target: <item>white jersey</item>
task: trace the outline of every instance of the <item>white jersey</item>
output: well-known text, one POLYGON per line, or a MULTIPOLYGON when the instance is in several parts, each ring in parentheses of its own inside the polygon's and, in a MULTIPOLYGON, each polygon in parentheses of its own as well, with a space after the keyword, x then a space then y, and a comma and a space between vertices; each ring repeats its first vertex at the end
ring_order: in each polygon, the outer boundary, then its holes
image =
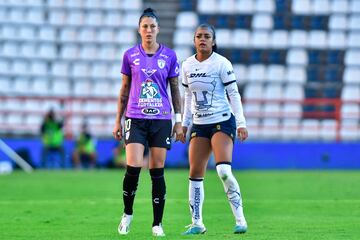
POLYGON ((194 55, 185 60, 182 65, 182 83, 185 88, 185 101, 183 126, 189 126, 192 122, 196 124, 207 124, 216 123, 228 120, 231 116, 232 112, 235 115, 237 127, 246 127, 246 124, 242 109, 241 98, 237 88, 236 79, 232 65, 226 58, 214 52, 206 61, 199 62, 194 55), (227 95, 230 97, 230 104, 228 100, 227 95))

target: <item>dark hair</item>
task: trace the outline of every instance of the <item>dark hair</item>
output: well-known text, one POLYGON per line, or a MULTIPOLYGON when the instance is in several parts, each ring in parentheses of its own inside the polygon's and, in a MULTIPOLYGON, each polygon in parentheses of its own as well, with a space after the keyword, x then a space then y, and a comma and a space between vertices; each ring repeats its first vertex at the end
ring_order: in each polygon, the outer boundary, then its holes
MULTIPOLYGON (((215 29, 211 24, 205 23, 203 23, 199 25, 196 29, 197 30, 199 28, 206 28, 210 30, 212 33, 214 42, 216 39, 216 34, 215 29)), ((212 47, 212 50, 213 52, 217 52, 217 46, 216 41, 215 43, 212 47)), ((195 32, 196 34, 196 31, 195 32)))
POLYGON ((143 12, 139 19, 139 26, 140 24, 140 23, 143 17, 151 17, 155 19, 158 24, 159 24, 159 20, 156 14, 156 11, 154 9, 150 8, 146 8, 143 12))

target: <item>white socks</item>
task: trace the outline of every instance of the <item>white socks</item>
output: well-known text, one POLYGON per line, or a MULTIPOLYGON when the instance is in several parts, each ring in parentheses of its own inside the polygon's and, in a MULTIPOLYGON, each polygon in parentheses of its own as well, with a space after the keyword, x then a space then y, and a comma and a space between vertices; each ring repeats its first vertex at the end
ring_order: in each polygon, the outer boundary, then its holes
POLYGON ((231 166, 232 165, 224 163, 226 164, 221 163, 216 166, 216 168, 218 175, 222 181, 224 186, 225 193, 226 193, 233 213, 235 218, 236 222, 237 225, 241 224, 245 221, 243 211, 241 194, 239 185, 232 173, 231 166))
POLYGON ((189 202, 190 210, 192 218, 192 223, 195 225, 203 226, 202 215, 202 210, 204 199, 204 190, 203 179, 201 178, 199 179, 195 179, 189 178, 189 202))
MULTIPOLYGON (((237 225, 241 225, 246 224, 243 212, 242 201, 240 190, 238 183, 232 173, 231 166, 230 164, 217 164, 216 168, 218 175, 223 183, 225 192, 228 198, 237 225)), ((198 179, 189 178, 189 200, 190 210, 192 218, 192 224, 200 226, 203 226, 202 211, 203 204, 204 200, 204 187, 202 178, 198 179)))

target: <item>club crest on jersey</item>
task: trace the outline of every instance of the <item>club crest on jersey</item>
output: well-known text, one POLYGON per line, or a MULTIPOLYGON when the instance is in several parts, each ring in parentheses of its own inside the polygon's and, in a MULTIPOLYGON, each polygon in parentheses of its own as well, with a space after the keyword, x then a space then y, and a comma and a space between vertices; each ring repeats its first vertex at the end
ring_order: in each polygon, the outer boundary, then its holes
MULTIPOLYGON (((216 85, 216 81, 214 80, 211 82, 198 81, 194 81, 190 84, 195 88, 193 89, 200 89, 202 90, 193 91, 193 94, 195 102, 195 109, 199 111, 202 111, 210 109, 212 107, 212 103, 215 89, 216 85)), ((195 114, 196 117, 205 117, 209 116, 208 113, 199 113, 200 115, 195 114)))
POLYGON ((149 69, 151 68, 143 69, 145 68, 141 69, 146 75, 148 77, 152 76, 157 70, 155 69, 149 69))
POLYGON ((161 59, 159 59, 157 60, 158 66, 161 70, 162 69, 164 68, 166 63, 165 60, 161 59))

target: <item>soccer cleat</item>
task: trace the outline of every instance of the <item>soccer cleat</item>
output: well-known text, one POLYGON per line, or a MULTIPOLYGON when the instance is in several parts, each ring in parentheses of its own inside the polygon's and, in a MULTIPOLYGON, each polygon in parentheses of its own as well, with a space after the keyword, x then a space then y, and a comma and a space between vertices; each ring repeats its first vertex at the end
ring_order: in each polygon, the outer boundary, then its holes
POLYGON ((133 218, 133 216, 132 215, 128 215, 124 213, 121 220, 119 225, 118 228, 118 233, 121 235, 127 235, 129 233, 130 229, 130 225, 133 218))
POLYGON ((161 224, 160 224, 156 226, 153 226, 152 229, 152 233, 154 237, 164 237, 165 235, 165 233, 164 232, 161 224))
POLYGON ((244 218, 241 222, 236 224, 234 228, 234 233, 237 234, 242 234, 246 232, 247 230, 247 224, 244 218))
POLYGON ((185 227, 189 228, 187 229, 189 230, 185 231, 182 235, 193 235, 204 234, 206 231, 206 229, 204 225, 199 225, 191 224, 185 227))

